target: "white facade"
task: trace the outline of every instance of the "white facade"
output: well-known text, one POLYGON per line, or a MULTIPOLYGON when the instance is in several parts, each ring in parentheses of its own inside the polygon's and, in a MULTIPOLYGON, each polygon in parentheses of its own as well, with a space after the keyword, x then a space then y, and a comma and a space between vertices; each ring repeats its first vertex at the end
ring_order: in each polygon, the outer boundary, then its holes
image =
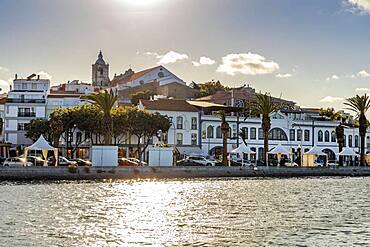
POLYGON ((9 92, 7 100, 5 104, 4 115, 5 125, 4 129, 5 137, 5 141, 17 145, 27 145, 31 143, 31 141, 25 137, 25 126, 33 119, 42 118, 46 118, 46 98, 49 92, 50 85, 50 81, 46 79, 41 79, 38 77, 34 79, 35 75, 32 75, 26 79, 15 79, 13 82, 13 86, 9 92))

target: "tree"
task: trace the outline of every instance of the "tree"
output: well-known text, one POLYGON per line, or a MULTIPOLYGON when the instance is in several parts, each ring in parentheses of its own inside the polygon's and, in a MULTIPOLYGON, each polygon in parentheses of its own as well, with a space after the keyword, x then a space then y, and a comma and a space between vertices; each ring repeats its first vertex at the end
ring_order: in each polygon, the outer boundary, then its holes
POLYGON ((113 127, 113 135, 114 143, 117 144, 121 142, 123 137, 128 137, 128 132, 129 128, 128 123, 128 119, 127 109, 122 107, 118 107, 120 108, 113 109, 112 113, 113 127))
POLYGON ((279 110, 281 106, 276 103, 274 103, 273 99, 270 95, 266 94, 256 94, 256 101, 253 105, 252 110, 255 114, 262 116, 262 128, 263 132, 264 148, 263 152, 264 156, 263 161, 264 159, 265 164, 267 164, 267 155, 269 148, 269 132, 271 127, 271 123, 270 114, 279 110))
POLYGON ((347 100, 343 104, 346 105, 348 110, 350 110, 356 112, 357 114, 359 126, 360 143, 360 165, 363 165, 362 166, 366 164, 365 155, 365 142, 368 120, 367 122, 366 114, 370 107, 370 100, 369 96, 366 94, 362 96, 357 95, 353 97, 345 99, 347 100))
POLYGON ((141 161, 142 156, 149 144, 152 137, 157 135, 160 129, 163 132, 167 132, 171 124, 167 116, 160 115, 159 113, 150 113, 146 111, 135 108, 127 108, 127 130, 130 135, 134 135, 137 139, 137 149, 139 158, 141 161))
POLYGON ((103 113, 103 126, 104 144, 107 145, 111 144, 112 140, 113 130, 113 126, 112 115, 111 113, 114 106, 118 98, 113 92, 112 90, 108 91, 109 90, 105 90, 98 93, 91 94, 87 96, 86 95, 86 99, 92 101, 95 106, 103 113))
POLYGON ((223 85, 222 85, 220 81, 216 81, 216 82, 212 80, 212 81, 204 83, 199 85, 200 87, 200 91, 199 96, 202 97, 214 94, 218 91, 227 91, 231 89, 227 87, 223 85))
MULTIPOLYGON (((336 134, 336 139, 338 144, 339 152, 339 153, 343 150, 344 142, 344 128, 341 123, 336 128, 335 130, 336 134)), ((339 165, 343 165, 343 157, 341 156, 339 156, 339 165)))
POLYGON ((319 113, 321 116, 325 116, 329 118, 332 121, 342 120, 343 117, 341 112, 337 111, 336 112, 334 108, 327 107, 329 108, 323 109, 325 108, 321 108, 319 113))
POLYGON ((223 165, 227 166, 228 165, 227 154, 227 141, 229 129, 229 125, 226 120, 226 115, 224 111, 219 111, 218 114, 220 115, 221 119, 221 129, 223 141, 223 145, 222 160, 223 165))
POLYGON ((50 127, 49 125, 49 121, 45 119, 32 119, 29 124, 26 125, 26 131, 25 136, 30 139, 34 142, 38 140, 38 138, 42 135, 44 136, 46 140, 50 141, 52 136, 52 132, 50 127))
POLYGON ((152 95, 154 95, 147 90, 144 91, 141 91, 131 94, 131 102, 133 105, 137 105, 138 104, 140 100, 149 100, 152 95))

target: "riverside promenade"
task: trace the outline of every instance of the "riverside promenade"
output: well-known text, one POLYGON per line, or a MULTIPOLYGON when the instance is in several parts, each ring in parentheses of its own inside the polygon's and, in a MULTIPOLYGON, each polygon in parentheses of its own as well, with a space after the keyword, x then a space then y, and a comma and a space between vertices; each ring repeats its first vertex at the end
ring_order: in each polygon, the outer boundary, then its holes
POLYGON ((96 167, 79 167, 75 170, 71 170, 66 167, 0 167, 0 181, 5 181, 10 180, 14 181, 33 180, 93 180, 116 179, 151 179, 174 178, 195 178, 240 177, 274 177, 278 178, 301 177, 336 176, 370 176, 370 167, 324 167, 320 168, 284 167, 182 167, 106 167, 102 168, 96 167))

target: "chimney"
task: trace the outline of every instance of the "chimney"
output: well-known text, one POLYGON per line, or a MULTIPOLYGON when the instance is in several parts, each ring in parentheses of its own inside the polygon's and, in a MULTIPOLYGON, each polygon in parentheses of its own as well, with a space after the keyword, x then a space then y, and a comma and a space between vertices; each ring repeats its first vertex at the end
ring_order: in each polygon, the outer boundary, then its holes
POLYGON ((15 77, 15 79, 16 81, 18 76, 16 72, 15 77))
POLYGON ((40 75, 37 75, 37 80, 39 80, 40 79, 40 75))

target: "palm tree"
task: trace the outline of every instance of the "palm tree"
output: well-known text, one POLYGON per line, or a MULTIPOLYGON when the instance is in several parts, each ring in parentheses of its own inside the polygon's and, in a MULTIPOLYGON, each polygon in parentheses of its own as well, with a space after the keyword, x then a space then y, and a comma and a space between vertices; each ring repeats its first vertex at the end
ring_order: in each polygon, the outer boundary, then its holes
POLYGON ((369 110, 370 106, 370 100, 369 96, 366 94, 362 96, 357 95, 353 97, 349 98, 348 97, 344 103, 348 108, 346 109, 356 112, 358 118, 359 124, 360 146, 360 165, 365 165, 366 161, 365 160, 365 140, 368 123, 366 116, 366 112, 369 110))
POLYGON ((227 166, 228 165, 227 154, 227 141, 229 129, 229 125, 226 120, 226 116, 224 111, 219 111, 218 114, 220 115, 221 119, 221 127, 223 142, 223 146, 222 161, 223 165, 227 166))
POLYGON ((98 93, 94 93, 87 96, 86 95, 86 99, 92 101, 95 106, 103 113, 103 120, 104 140, 104 144, 107 145, 111 144, 112 140, 113 130, 113 124, 111 112, 118 98, 113 92, 112 90, 108 91, 109 90, 105 90, 98 93))
POLYGON ((262 116, 262 125, 264 144, 264 148, 263 152, 264 156, 263 161, 264 159, 265 164, 267 164, 267 153, 269 149, 269 142, 268 144, 269 132, 271 127, 271 123, 270 114, 279 110, 280 109, 280 105, 276 104, 273 100, 271 96, 267 94, 256 94, 256 101, 253 106, 252 110, 254 114, 262 116))
POLYGON ((342 120, 343 118, 342 112, 338 111, 335 111, 335 109, 330 107, 325 109, 323 108, 320 109, 320 113, 318 113, 322 116, 325 116, 329 118, 332 121, 342 120))

